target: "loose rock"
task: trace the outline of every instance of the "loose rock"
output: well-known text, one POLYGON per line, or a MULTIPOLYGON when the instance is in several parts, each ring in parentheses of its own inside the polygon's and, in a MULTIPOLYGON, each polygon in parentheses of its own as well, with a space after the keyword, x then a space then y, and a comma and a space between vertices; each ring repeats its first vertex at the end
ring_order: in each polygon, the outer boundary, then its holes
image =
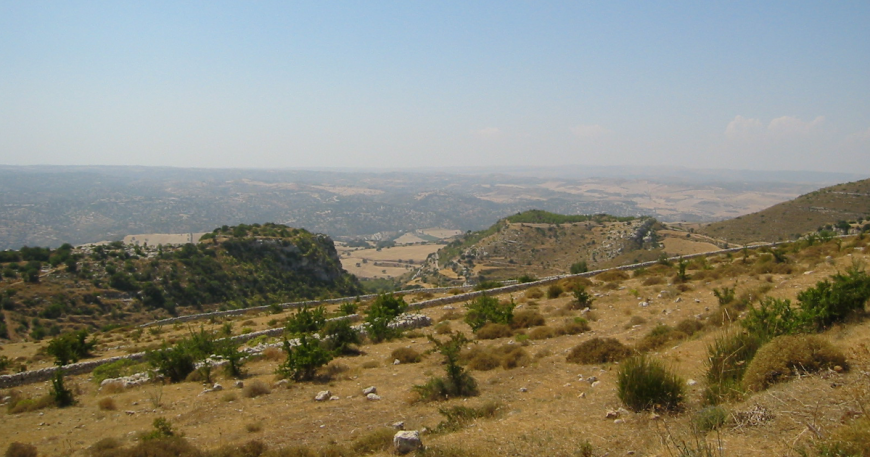
POLYGON ((400 431, 395 434, 393 440, 393 444, 396 452, 400 454, 406 454, 422 447, 422 442, 418 431, 414 430, 415 431, 400 431))

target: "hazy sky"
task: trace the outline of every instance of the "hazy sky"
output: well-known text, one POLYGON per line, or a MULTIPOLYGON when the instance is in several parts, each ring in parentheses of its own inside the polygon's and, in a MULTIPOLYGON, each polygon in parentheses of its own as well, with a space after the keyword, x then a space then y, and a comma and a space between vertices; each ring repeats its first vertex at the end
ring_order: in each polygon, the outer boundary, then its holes
POLYGON ((228 167, 411 167, 472 165, 649 164, 712 168, 815 170, 870 173, 870 1, 689 2, 401 1, 310 2, 44 1, 0 0, 0 164, 96 164, 228 167))

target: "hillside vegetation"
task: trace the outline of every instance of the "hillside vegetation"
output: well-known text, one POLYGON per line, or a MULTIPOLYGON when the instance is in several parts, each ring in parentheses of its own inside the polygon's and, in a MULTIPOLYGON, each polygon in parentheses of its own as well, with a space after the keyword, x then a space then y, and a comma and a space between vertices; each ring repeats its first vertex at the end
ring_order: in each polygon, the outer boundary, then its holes
POLYGON ((870 218, 870 179, 827 187, 786 202, 775 205, 765 210, 723 221, 710 224, 700 229, 700 233, 735 244, 747 244, 755 242, 771 242, 799 238, 809 233, 824 231, 844 233, 855 232, 865 227, 870 218))
POLYGON ((201 310, 242 308, 297 300, 360 294, 359 282, 343 270, 332 240, 325 236, 277 224, 253 224, 219 228, 203 236, 199 243, 176 246, 140 246, 115 242, 104 245, 88 245, 76 248, 67 244, 57 249, 23 247, 19 250, 0 252, 2 323, 0 327, 0 338, 38 340, 70 328, 86 325, 93 328, 122 325, 201 310))

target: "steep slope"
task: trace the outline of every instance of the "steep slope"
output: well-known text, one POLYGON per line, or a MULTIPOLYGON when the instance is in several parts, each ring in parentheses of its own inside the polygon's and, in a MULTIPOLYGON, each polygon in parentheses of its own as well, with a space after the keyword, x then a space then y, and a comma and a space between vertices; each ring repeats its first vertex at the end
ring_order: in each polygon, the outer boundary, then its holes
POLYGON ((870 216, 870 178, 859 181, 836 185, 818 190, 758 212, 728 220, 711 224, 701 229, 699 233, 731 243, 744 244, 755 242, 769 242, 798 238, 807 233, 838 228, 841 233, 862 228, 863 221, 870 216))
POLYGON ((359 282, 343 270, 332 240, 327 236, 276 224, 255 225, 220 228, 203 236, 199 243, 175 247, 130 245, 119 242, 75 248, 67 244, 58 249, 34 248, 0 252, 2 306, 7 316, 0 332, 0 338, 22 339, 26 337, 39 339, 85 322, 97 328, 154 319, 156 317, 216 308, 240 308, 292 300, 360 294, 359 282))

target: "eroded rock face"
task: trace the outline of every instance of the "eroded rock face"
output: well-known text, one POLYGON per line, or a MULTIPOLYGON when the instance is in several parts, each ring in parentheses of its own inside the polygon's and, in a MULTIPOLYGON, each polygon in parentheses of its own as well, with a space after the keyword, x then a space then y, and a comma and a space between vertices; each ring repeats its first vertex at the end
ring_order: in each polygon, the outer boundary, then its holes
POLYGON ((400 454, 406 454, 415 451, 423 446, 421 441, 419 432, 415 430, 411 431, 400 431, 395 434, 393 440, 393 444, 396 452, 400 454))

